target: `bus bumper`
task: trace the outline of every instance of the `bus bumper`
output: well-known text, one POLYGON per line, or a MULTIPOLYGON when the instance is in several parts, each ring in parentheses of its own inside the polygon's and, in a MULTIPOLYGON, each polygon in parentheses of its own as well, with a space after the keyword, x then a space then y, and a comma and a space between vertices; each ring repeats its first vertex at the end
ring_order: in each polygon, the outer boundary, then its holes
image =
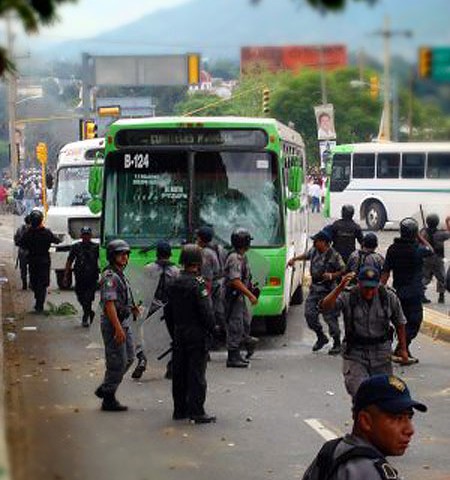
POLYGON ((260 297, 257 305, 253 308, 252 312, 254 317, 259 317, 276 316, 281 315, 284 309, 284 303, 282 294, 276 295, 269 295, 263 293, 260 297))

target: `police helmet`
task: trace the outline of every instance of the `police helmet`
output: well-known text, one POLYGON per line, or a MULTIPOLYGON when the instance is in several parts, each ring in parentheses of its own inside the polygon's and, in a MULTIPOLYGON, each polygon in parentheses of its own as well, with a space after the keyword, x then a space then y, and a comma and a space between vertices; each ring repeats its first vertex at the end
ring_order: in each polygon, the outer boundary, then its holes
POLYGON ((88 226, 83 226, 80 230, 80 234, 83 235, 87 234, 88 235, 92 235, 92 229, 88 226))
POLYGON ((129 244, 125 241, 121 239, 116 239, 111 241, 110 241, 107 246, 107 258, 109 262, 112 262, 114 258, 115 254, 119 253, 120 252, 130 252, 130 248, 129 244))
POLYGON ((405 239, 409 239, 412 240, 416 238, 418 233, 418 224, 416 220, 414 218, 410 217, 405 217, 400 223, 400 234, 401 238, 405 239))
POLYGON ((375 249, 378 245, 378 238, 376 234, 371 232, 368 233, 363 236, 362 246, 371 249, 375 249))
POLYGON ((428 214, 426 218, 426 223, 429 228, 437 228, 438 225, 440 220, 438 215, 436 214, 428 214))
POLYGON ((36 209, 37 210, 32 210, 30 214, 29 215, 29 221, 32 228, 37 228, 42 222, 44 217, 42 212, 41 211, 36 209))
POLYGON ((167 241, 163 240, 159 240, 156 245, 156 254, 157 258, 170 258, 171 254, 171 247, 169 243, 167 241))
POLYGON ((201 249, 198 245, 192 244, 187 244, 183 246, 180 256, 180 263, 185 266, 201 265, 202 261, 202 253, 201 249))
POLYGON ((197 235, 203 242, 207 243, 211 242, 214 236, 214 229, 210 226, 202 226, 196 231, 197 235))
POLYGON ((231 238, 231 242, 232 246, 236 249, 242 248, 246 248, 250 247, 251 240, 253 239, 250 234, 249 231, 244 228, 236 228, 232 233, 231 238))
POLYGON ((30 225, 31 223, 30 219, 30 215, 29 214, 24 217, 24 222, 26 225, 30 225))
POLYGON ((354 208, 352 205, 348 204, 344 205, 343 204, 341 211, 341 217, 344 219, 352 219, 354 215, 354 208))

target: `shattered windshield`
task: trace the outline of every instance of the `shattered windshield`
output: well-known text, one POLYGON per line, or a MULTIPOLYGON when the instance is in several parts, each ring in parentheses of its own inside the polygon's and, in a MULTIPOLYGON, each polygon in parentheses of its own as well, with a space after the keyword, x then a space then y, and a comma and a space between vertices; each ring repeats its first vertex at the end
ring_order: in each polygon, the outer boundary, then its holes
POLYGON ((91 197, 88 191, 88 187, 90 168, 89 166, 78 166, 76 167, 63 167, 58 170, 57 185, 55 200, 55 205, 64 207, 86 205, 91 197))
POLYGON ((173 244, 179 244, 187 240, 197 227, 208 223, 214 227, 217 239, 223 243, 229 243, 232 230, 238 226, 247 228, 251 233, 254 246, 282 245, 282 217, 279 198, 279 182, 276 159, 267 153, 245 152, 189 152, 176 150, 169 152, 165 151, 134 153, 115 152, 109 165, 114 165, 115 174, 108 169, 106 184, 107 192, 105 208, 105 237, 118 235, 137 245, 151 245, 161 238, 167 239, 173 244))

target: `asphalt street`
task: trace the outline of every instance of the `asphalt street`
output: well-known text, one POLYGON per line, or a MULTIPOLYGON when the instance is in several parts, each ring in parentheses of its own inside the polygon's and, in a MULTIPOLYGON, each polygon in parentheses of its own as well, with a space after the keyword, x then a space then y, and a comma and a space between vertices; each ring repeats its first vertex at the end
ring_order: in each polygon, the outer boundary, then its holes
MULTIPOLYGON (((165 365, 153 358, 141 381, 133 381, 128 374, 117 396, 131 408, 127 413, 108 413, 99 411, 99 402, 93 394, 103 375, 103 350, 96 345, 99 338, 97 322, 88 330, 81 328, 79 317, 59 317, 17 314, 13 320, 16 337, 11 343, 14 353, 9 359, 7 378, 11 446, 18 479, 74 479, 176 480, 204 479, 227 480, 231 478, 280 480, 300 478, 325 439, 344 433, 351 427, 350 400, 344 389, 341 371, 341 359, 327 355, 327 349, 315 354, 310 351, 314 338, 304 325, 303 306, 290 309, 287 334, 275 337, 265 336, 263 327, 256 325, 256 332, 260 338, 259 348, 248 370, 225 368, 226 351, 213 352, 207 375, 209 384, 207 410, 219 417, 216 424, 201 426, 171 421, 172 405, 169 381, 163 378, 165 365)), ((448 416, 450 401, 450 382, 448 372, 450 361, 450 345, 420 334, 413 349, 421 361, 418 365, 399 368, 395 371, 407 381, 414 396, 429 405, 429 413, 415 415, 416 434, 405 456, 391 460, 407 479, 450 479, 450 423, 448 416)), ((17 306, 29 311, 33 303, 31 292, 17 291, 14 299, 17 306)), ((49 298, 55 304, 68 301, 76 304, 73 292, 62 292, 52 289, 49 298)), ((391 242, 396 232, 382 232, 381 251, 391 242)), ((312 217, 312 230, 319 228, 324 220, 312 217)))

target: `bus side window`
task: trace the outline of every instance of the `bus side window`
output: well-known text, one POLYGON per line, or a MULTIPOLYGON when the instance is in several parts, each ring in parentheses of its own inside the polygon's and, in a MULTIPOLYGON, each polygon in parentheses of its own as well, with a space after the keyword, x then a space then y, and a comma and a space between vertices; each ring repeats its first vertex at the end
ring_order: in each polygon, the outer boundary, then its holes
POLYGON ((354 154, 353 159, 353 178, 374 178, 375 174, 375 154, 354 154))
POLYGON ((402 172, 401 174, 402 178, 424 178, 425 168, 425 153, 402 153, 402 172))
POLYGON ((428 153, 427 178, 443 178, 450 179, 450 152, 448 153, 428 153))
POLYGON ((378 153, 377 160, 377 178, 399 178, 400 162, 400 153, 378 153))

